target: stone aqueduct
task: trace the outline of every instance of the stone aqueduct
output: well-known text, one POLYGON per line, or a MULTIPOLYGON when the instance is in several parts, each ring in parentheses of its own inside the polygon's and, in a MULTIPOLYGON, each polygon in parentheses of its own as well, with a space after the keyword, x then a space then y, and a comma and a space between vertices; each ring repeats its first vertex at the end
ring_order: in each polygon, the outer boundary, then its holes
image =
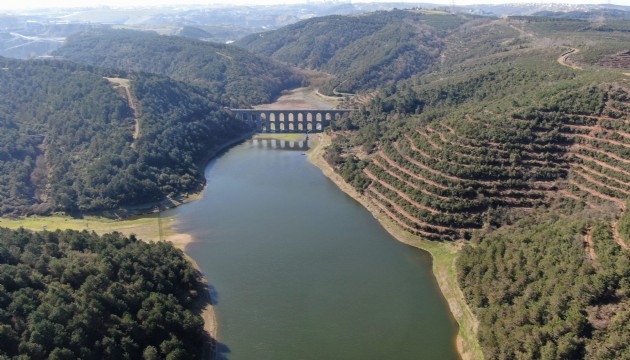
POLYGON ((322 131, 332 121, 348 115, 353 109, 317 110, 274 110, 252 109, 229 109, 237 118, 246 122, 258 132, 271 132, 280 133, 303 132, 315 132, 322 131))

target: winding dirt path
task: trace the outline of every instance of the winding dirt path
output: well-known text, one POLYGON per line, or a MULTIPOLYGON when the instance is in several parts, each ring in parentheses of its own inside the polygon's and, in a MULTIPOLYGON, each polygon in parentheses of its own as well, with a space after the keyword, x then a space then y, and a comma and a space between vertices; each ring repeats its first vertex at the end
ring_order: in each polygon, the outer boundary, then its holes
POLYGON ((586 228, 586 233, 583 238, 583 244, 587 254, 588 258, 594 266, 598 266, 599 265, 597 255, 594 249, 594 244, 590 227, 586 228))
MULTIPOLYGON (((134 116, 134 128, 133 137, 134 141, 140 137, 140 123, 139 119, 141 114, 137 102, 131 92, 131 80, 123 78, 104 78, 113 84, 114 88, 118 88, 122 87, 125 91, 128 103, 133 112, 134 116)), ((135 148, 135 141, 130 147, 135 148)))
POLYGON ((578 70, 583 70, 582 67, 575 65, 568 61, 568 57, 571 55, 576 54, 581 51, 580 50, 575 48, 573 48, 568 51, 563 53, 557 60, 559 64, 578 70))

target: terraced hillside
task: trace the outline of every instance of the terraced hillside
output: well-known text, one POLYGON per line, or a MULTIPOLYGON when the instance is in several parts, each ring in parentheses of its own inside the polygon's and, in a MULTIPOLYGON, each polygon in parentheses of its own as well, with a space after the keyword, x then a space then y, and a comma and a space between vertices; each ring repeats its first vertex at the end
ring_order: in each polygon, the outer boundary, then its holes
POLYGON ((383 89, 350 120, 334 124, 332 145, 326 156, 330 164, 386 217, 412 236, 433 240, 465 243, 458 259, 458 279, 467 302, 480 321, 477 335, 486 358, 494 359, 531 358, 624 358, 629 356, 627 319, 630 313, 630 257, 628 228, 630 187, 630 70, 604 66, 601 60, 630 49, 630 37, 622 31, 611 30, 608 35, 584 21, 518 17, 467 25, 445 39, 444 60, 431 71, 383 89), (577 48, 561 63, 557 57, 577 48))
MULTIPOLYGON (((416 129, 392 144, 385 144, 362 172, 372 181, 367 190, 368 195, 379 207, 401 205, 390 210, 390 215, 395 222, 402 224, 412 232, 434 239, 447 239, 470 238, 471 231, 483 227, 485 219, 484 214, 488 209, 500 207, 520 207, 529 209, 542 204, 549 191, 555 189, 554 181, 566 172, 561 161, 548 161, 550 151, 560 151, 546 139, 530 134, 512 137, 509 146, 487 139, 466 137, 456 124, 436 123, 428 125, 423 129, 416 129)), ((476 122, 482 130, 485 124, 469 115, 465 117, 468 122, 476 122)))
MULTIPOLYGON (((554 61, 558 54, 565 53, 570 40, 603 39, 599 30, 585 31, 588 23, 583 21, 518 17, 520 18, 468 24, 446 38, 445 61, 432 72, 385 89, 355 117, 353 124, 337 124, 339 129, 350 130, 359 129, 357 133, 340 135, 328 154, 330 162, 394 221, 409 232, 432 239, 451 240, 471 237, 475 230, 500 225, 503 220, 495 218, 505 209, 520 209, 521 213, 546 205, 559 196, 571 197, 592 207, 604 205, 623 210, 630 193, 628 173, 630 136, 628 124, 628 80, 616 81, 623 73, 599 69, 595 72, 561 67, 554 61), (364 149, 355 157, 357 145, 364 149)), ((622 46, 630 46, 630 38, 614 32, 610 36, 615 45, 605 41, 600 44, 601 58, 617 53, 622 46)), ((597 65, 598 60, 581 57, 582 67, 597 65)), ((589 44, 588 54, 596 52, 589 44)))
POLYGON ((590 207, 601 207, 607 204, 626 210, 626 201, 630 196, 630 104, 627 89, 617 88, 604 94, 604 102, 601 111, 596 113, 580 112, 574 113, 567 109, 556 112, 540 112, 523 121, 534 121, 536 125, 536 130, 542 133, 547 133, 552 130, 547 124, 553 122, 560 123, 555 126, 566 142, 567 162, 569 166, 569 172, 567 178, 567 190, 561 193, 566 196, 582 200, 590 207))

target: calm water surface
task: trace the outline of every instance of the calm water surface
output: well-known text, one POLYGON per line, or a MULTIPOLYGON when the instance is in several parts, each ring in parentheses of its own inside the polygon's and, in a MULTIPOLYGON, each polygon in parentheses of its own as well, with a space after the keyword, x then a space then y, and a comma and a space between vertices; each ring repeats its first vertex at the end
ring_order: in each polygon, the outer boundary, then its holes
POLYGON ((220 359, 358 359, 457 359, 454 343, 456 329, 431 273, 429 255, 394 240, 363 207, 340 190, 307 160, 303 150, 280 150, 280 140, 251 140, 232 149, 208 165, 206 175, 208 183, 203 199, 170 211, 164 216, 177 216, 177 231, 192 234, 196 241, 186 250, 198 263, 216 292, 216 309, 219 319, 220 359))

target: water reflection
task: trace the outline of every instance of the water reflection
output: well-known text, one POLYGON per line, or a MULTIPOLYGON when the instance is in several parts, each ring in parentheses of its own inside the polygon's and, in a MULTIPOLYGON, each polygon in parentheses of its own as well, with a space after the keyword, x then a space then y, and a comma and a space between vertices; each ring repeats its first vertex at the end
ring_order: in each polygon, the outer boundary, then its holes
POLYGON ((269 138, 256 138, 249 141, 258 148, 262 149, 263 148, 280 150, 299 151, 306 151, 310 149, 310 140, 306 139, 305 140, 291 141, 269 138))
POLYGON ((352 360, 391 359, 402 360, 457 360, 454 343, 456 329, 431 273, 430 256, 394 240, 359 203, 346 196, 302 155, 310 147, 307 141, 291 141, 258 137, 234 147, 211 163, 205 171, 208 184, 201 199, 164 213, 163 216, 177 216, 176 228, 178 232, 191 234, 196 241, 187 247, 187 251, 197 262, 207 278, 219 321, 219 342, 216 349, 218 359, 241 360, 327 359, 352 360))

